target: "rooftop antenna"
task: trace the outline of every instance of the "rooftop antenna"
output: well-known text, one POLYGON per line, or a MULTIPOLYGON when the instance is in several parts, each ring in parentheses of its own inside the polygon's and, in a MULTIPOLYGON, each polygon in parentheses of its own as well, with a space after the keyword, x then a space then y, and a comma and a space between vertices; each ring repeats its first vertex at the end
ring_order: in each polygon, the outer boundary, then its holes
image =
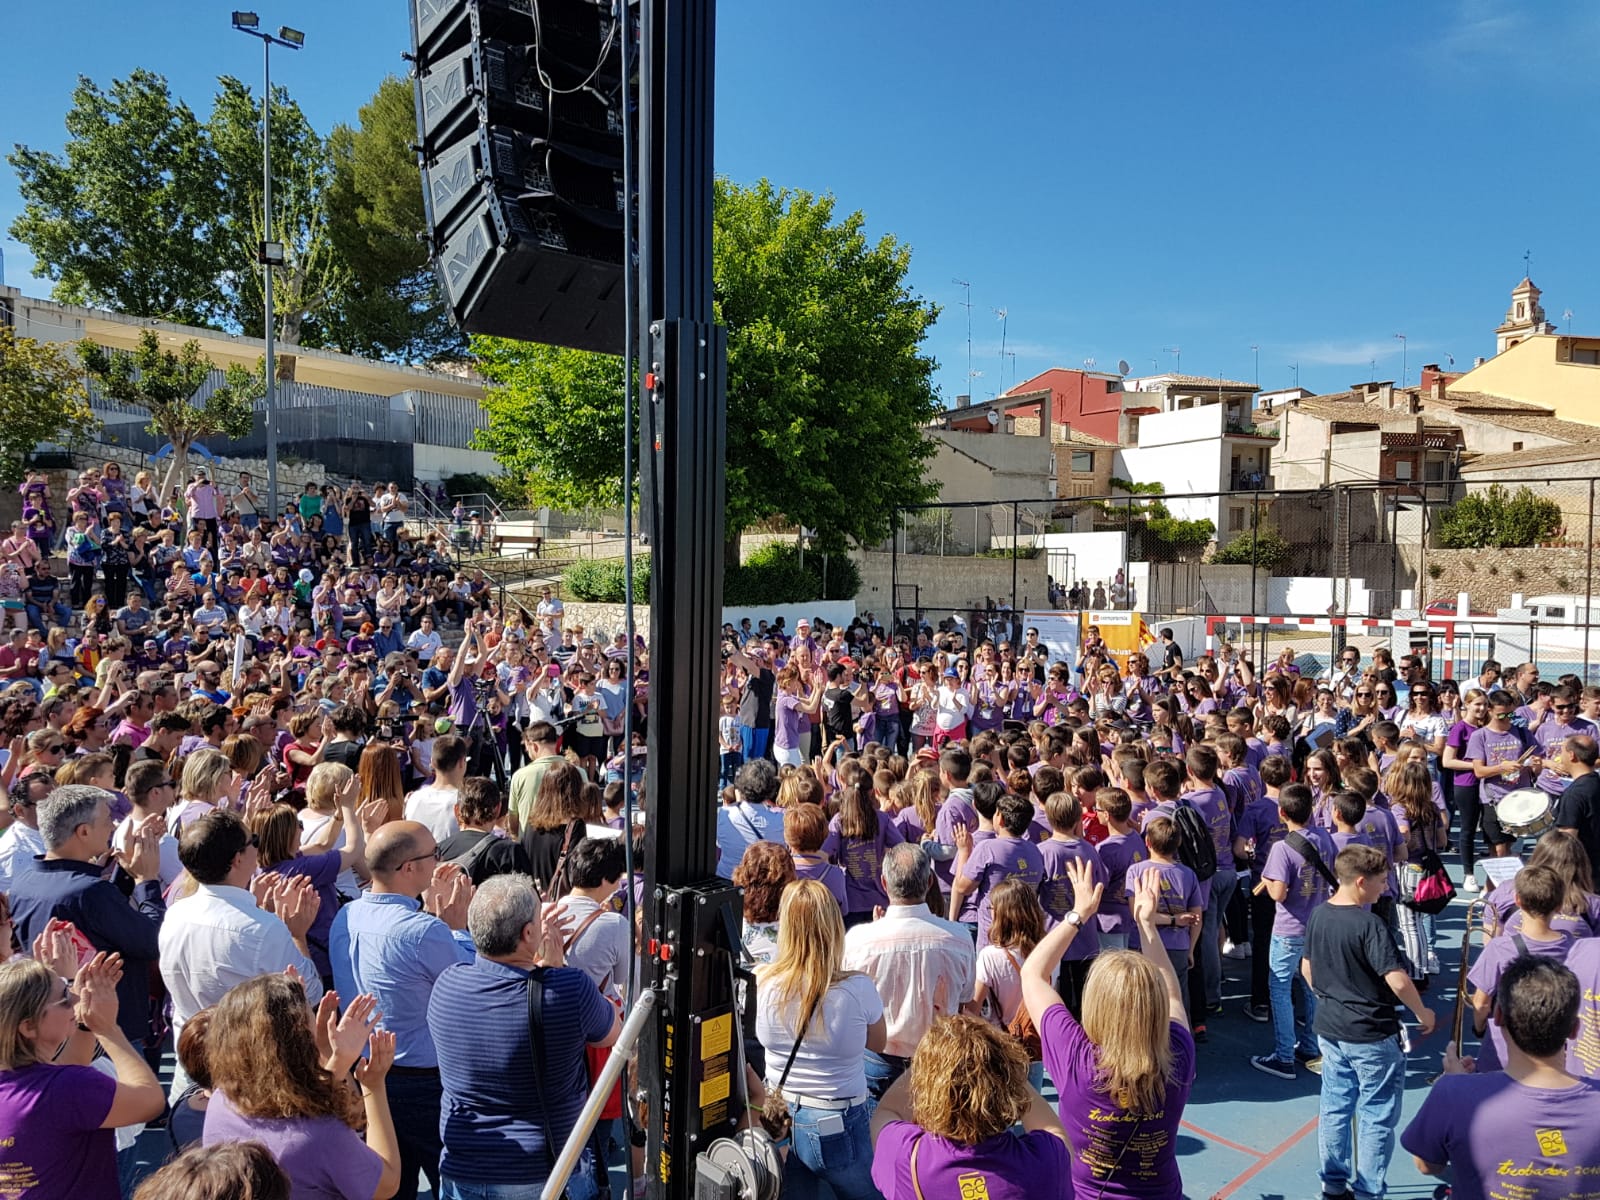
POLYGON ((1376 362, 1375 358, 1370 360, 1369 365, 1369 381, 1376 381, 1376 362))
POLYGON ((1163 352, 1168 353, 1173 355, 1175 360, 1174 367, 1174 374, 1181 374, 1181 347, 1176 346, 1164 348, 1163 352))
POLYGON ((1298 362, 1290 365, 1290 368, 1293 372, 1293 385, 1295 389, 1299 388, 1298 376, 1299 370, 1299 365, 1298 362))
MULTIPOLYGON (((1572 308, 1566 308, 1563 312, 1563 320, 1568 331, 1570 333, 1572 329, 1572 323, 1574 314, 1572 308)), ((1 278, 0 282, 4 282, 1 278)))
POLYGON ((1531 250, 1527 250, 1524 255, 1524 277, 1531 281, 1531 250))
POLYGON ((966 297, 965 302, 959 302, 967 311, 967 372, 969 383, 969 395, 971 391, 971 380, 974 376, 972 364, 972 322, 971 313, 972 307, 970 290, 972 286, 970 282, 954 277, 951 282, 965 289, 966 297))
POLYGON ((1013 351, 1007 351, 1006 354, 1009 360, 1010 372, 1010 386, 1007 391, 1013 390, 1016 385, 1016 362, 1017 352, 1013 351))
POLYGON ((1001 378, 1003 383, 1006 358, 1006 335, 1008 320, 1008 310, 1003 308, 993 308, 992 310, 1002 325, 1002 341, 1000 351, 1001 378))
POLYGON ((1254 344, 1250 347, 1254 356, 1254 383, 1259 390, 1259 345, 1254 344))
POLYGON ((1407 335, 1403 333, 1397 333, 1392 336, 1402 342, 1402 375, 1401 386, 1403 390, 1406 385, 1408 345, 1407 335))

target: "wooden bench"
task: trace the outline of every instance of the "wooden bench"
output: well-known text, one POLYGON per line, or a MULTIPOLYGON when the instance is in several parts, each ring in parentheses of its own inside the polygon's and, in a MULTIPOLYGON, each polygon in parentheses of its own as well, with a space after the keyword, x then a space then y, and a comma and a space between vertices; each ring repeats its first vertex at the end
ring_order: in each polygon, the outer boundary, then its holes
POLYGON ((501 556, 521 550, 530 553, 535 557, 543 557, 544 536, 536 534, 508 533, 495 533, 491 539, 492 550, 496 555, 501 556))

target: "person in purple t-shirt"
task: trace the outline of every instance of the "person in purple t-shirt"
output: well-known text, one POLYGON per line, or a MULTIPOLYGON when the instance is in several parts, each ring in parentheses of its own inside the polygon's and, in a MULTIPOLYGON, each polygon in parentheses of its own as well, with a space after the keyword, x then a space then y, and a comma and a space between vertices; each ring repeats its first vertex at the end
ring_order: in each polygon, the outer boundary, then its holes
POLYGON ((1473 773, 1479 781, 1482 808, 1480 819, 1484 836, 1496 857, 1503 857, 1510 852, 1511 839, 1502 826, 1497 811, 1498 802, 1511 791, 1530 787, 1543 766, 1536 743, 1528 732, 1511 724, 1517 703, 1510 693, 1497 690, 1488 697, 1490 718, 1486 725, 1474 731, 1466 743, 1464 759, 1473 764, 1473 773))
POLYGON ((1576 688, 1564 686, 1554 689, 1550 699, 1550 707, 1537 722, 1530 720, 1529 728, 1538 746, 1545 765, 1536 782, 1536 786, 1557 801, 1571 782, 1570 778, 1556 771, 1551 764, 1558 757, 1567 738, 1581 734, 1595 736, 1596 728, 1590 721, 1577 715, 1579 694, 1576 688))
POLYGON ((1187 977, 1195 964, 1197 946, 1204 917, 1204 904, 1199 883, 1193 871, 1177 860, 1180 838, 1175 822, 1165 815, 1156 815, 1146 824, 1143 835, 1150 858, 1127 868, 1125 876, 1130 895, 1136 892, 1141 879, 1148 874, 1156 877, 1159 902, 1156 924, 1160 929, 1160 939, 1175 974, 1184 988, 1186 1002, 1192 999, 1187 977))
POLYGON ((1178 1131, 1195 1077, 1195 1044, 1187 1026, 1182 989, 1161 942, 1159 877, 1149 872, 1134 890, 1132 909, 1143 950, 1102 952, 1086 986, 1082 1024, 1073 1018, 1049 981, 1069 945, 1094 915, 1102 893, 1085 862, 1073 862, 1068 869, 1076 900, 1071 914, 1046 935, 1023 965, 1023 1000, 1040 1034, 1045 1062, 1060 1097, 1059 1112, 1072 1149, 1071 1178, 1073 1194, 1105 1200, 1163 1200, 1184 1192, 1177 1156, 1178 1131), (1137 1047, 1138 1062, 1119 1061, 1117 1047, 1137 1047))
POLYGON ((844 924, 847 929, 872 919, 875 907, 888 906, 888 899, 882 884, 881 871, 884 854, 889 847, 902 843, 904 838, 892 815, 877 808, 868 781, 859 781, 842 789, 840 811, 831 822, 820 852, 836 861, 844 871, 846 900, 843 906, 844 924))
MULTIPOLYGON (((952 909, 958 912, 969 895, 975 901, 977 920, 977 944, 981 948, 986 945, 990 920, 989 895, 1001 881, 1018 878, 1036 889, 1044 877, 1044 861, 1038 849, 1027 837, 1034 813, 1031 801, 1021 795, 995 796, 995 835, 989 839, 975 841, 963 826, 957 829, 955 870, 951 898, 952 909)), ((999 784, 984 782, 974 786, 975 801, 981 813, 988 798, 986 790, 999 791, 999 784)))
POLYGON ((1311 826, 1314 802, 1310 788, 1303 784, 1286 784, 1280 790, 1278 808, 1285 827, 1284 838, 1268 852, 1260 885, 1276 904, 1269 955, 1269 992, 1275 1053, 1251 1058, 1254 1068, 1290 1081, 1296 1077, 1296 1060, 1312 1066, 1321 1056, 1312 1027, 1317 1001, 1301 977, 1300 966, 1304 952, 1306 922, 1313 908, 1327 900, 1335 848, 1327 831, 1311 826))
POLYGON ((1147 848, 1131 821, 1133 802, 1124 788, 1102 788, 1095 795, 1095 809, 1109 832, 1095 847, 1106 874, 1105 889, 1097 916, 1099 949, 1128 949, 1130 934, 1134 932, 1126 876, 1128 867, 1147 858, 1147 848))
POLYGON ((1460 1058, 1453 1043, 1445 1052, 1445 1075, 1435 1082, 1400 1140, 1423 1175, 1450 1175, 1453 1195, 1464 1197, 1514 1195, 1521 1200, 1562 1200, 1593 1191, 1575 1178, 1579 1169, 1591 1172, 1600 1160, 1600 1086, 1569 1071, 1564 1056, 1567 1042, 1577 1028, 1584 985, 1570 969, 1545 958, 1526 957, 1506 966, 1493 1018, 1507 1042, 1504 1072, 1478 1073, 1472 1060, 1460 1058))
POLYGON ((817 804, 801 803, 786 811, 783 818, 784 839, 791 853, 796 877, 816 880, 824 884, 839 903, 841 914, 845 913, 848 900, 845 871, 829 860, 823 848, 830 831, 826 811, 817 804))
MULTIPOLYGON (((1095 847, 1083 838, 1083 811, 1078 797, 1070 791, 1055 791, 1046 798, 1046 811, 1052 831, 1051 836, 1037 845, 1044 863, 1044 876, 1038 889, 1048 928, 1054 928, 1073 908, 1075 900, 1068 868, 1075 861, 1088 862, 1094 883, 1104 886, 1109 878, 1095 847)), ((1098 937, 1086 935, 1074 940, 1063 959, 1058 986, 1071 1012, 1080 1020, 1082 995, 1090 967, 1100 948, 1098 937)))
POLYGON ((1056 1114, 1028 1082, 1026 1057, 1008 1032, 965 1013, 938 1018, 918 1044, 909 1073, 902 1074, 883 1096, 872 1119, 873 1156, 872 1179, 884 1200, 919 1200, 927 1196, 970 1196, 998 1200, 1030 1200, 1041 1179, 1062 1179, 1070 1169, 1070 1148, 1056 1114), (913 1101, 911 1079, 916 1079, 918 1102, 913 1101), (937 1098, 927 1108, 921 1097, 937 1098), (1020 1136, 1011 1127, 1020 1122, 1020 1136))
POLYGON ((1506 1062, 1505 1030, 1490 1020, 1501 977, 1508 965, 1520 958, 1534 956, 1563 961, 1574 942, 1572 935, 1551 928, 1551 919, 1564 903, 1567 884, 1548 866, 1523 867, 1515 877, 1516 904, 1523 917, 1521 929, 1489 939, 1467 976, 1471 999, 1473 1034, 1483 1040, 1477 1062, 1487 1070, 1496 1069, 1506 1062))

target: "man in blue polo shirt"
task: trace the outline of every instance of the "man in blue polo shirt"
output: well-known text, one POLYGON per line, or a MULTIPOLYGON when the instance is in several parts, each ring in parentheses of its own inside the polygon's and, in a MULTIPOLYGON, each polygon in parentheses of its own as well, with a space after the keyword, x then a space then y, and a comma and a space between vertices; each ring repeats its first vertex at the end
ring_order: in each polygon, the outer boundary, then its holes
MULTIPOLYGON (((451 966, 438 977, 428 1004, 427 1023, 437 1052, 443 1093, 441 1196, 446 1200, 467 1195, 536 1194, 547 1178, 590 1092, 584 1046, 610 1046, 620 1033, 620 1017, 584 972, 565 967, 561 941, 544 937, 539 898, 527 876, 508 874, 489 878, 477 889, 468 912, 468 926, 478 954, 471 963, 451 966), (536 1064, 530 1012, 540 1031, 540 1062, 536 1064)), ((587 1155, 566 1188, 570 1200, 592 1200, 597 1193, 595 1167, 587 1155)))
POLYGON ((401 1181, 395 1200, 414 1200, 418 1190, 418 1171, 425 1173, 435 1197, 439 1194, 441 1088, 437 1053, 427 1023, 427 1007, 436 980, 448 967, 473 960, 474 948, 464 932, 471 887, 459 868, 439 868, 436 842, 426 826, 407 820, 382 825, 367 844, 366 858, 372 877, 372 889, 338 911, 330 931, 329 952, 336 988, 345 998, 367 993, 377 997, 386 1028, 395 1034, 395 1062, 388 1078, 389 1101, 401 1157, 401 1181), (419 898, 428 891, 430 912, 419 898))

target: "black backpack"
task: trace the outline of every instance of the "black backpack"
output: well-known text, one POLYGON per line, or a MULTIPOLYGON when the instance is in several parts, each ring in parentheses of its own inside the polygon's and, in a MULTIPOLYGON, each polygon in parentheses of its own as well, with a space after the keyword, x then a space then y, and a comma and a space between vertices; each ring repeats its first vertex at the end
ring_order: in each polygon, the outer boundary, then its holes
POLYGON ((1217 872, 1217 857, 1210 830, 1197 808, 1185 798, 1180 797, 1175 804, 1172 818, 1179 834, 1178 856, 1180 861, 1192 870, 1199 881, 1203 882, 1212 878, 1217 872))

